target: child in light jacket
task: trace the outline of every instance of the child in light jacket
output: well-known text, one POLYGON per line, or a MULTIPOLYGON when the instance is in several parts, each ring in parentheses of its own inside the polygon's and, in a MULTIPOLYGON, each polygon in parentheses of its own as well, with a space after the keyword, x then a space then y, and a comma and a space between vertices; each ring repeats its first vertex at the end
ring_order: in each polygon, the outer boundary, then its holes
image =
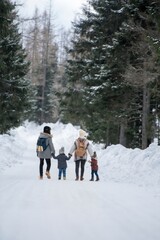
POLYGON ((98 168, 98 166, 97 155, 95 151, 94 153, 90 161, 89 161, 91 164, 91 177, 90 181, 94 181, 94 174, 96 177, 96 181, 99 181, 98 168))
POLYGON ((54 159, 57 159, 58 161, 58 167, 59 171, 58 175, 58 179, 61 180, 62 173, 63 175, 63 179, 66 180, 66 174, 67 162, 65 162, 71 158, 71 156, 67 157, 64 152, 64 147, 61 147, 60 151, 59 149, 59 154, 58 156, 54 156, 54 154, 52 155, 54 159))

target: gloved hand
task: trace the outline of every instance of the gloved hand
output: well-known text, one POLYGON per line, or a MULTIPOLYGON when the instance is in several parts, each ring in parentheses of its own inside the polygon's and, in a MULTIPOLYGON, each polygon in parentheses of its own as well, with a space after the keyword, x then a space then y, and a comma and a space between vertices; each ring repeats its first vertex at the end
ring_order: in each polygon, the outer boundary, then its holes
POLYGON ((72 154, 68 153, 68 155, 71 159, 72 155, 72 154))
POLYGON ((54 159, 55 155, 54 152, 53 154, 52 152, 51 154, 54 159))

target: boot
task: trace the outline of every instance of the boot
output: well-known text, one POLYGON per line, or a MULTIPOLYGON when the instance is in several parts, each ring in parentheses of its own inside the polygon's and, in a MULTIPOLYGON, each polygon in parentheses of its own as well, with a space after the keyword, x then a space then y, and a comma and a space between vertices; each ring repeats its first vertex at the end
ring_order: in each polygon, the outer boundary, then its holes
POLYGON ((75 181, 78 181, 79 179, 79 177, 76 177, 75 181))
POLYGON ((66 177, 63 177, 63 180, 66 180, 66 177))
POLYGON ((92 179, 91 177, 90 181, 94 181, 93 177, 92 179))
POLYGON ((83 181, 84 179, 85 178, 81 177, 80 180, 83 181))
POLYGON ((49 180, 51 177, 49 172, 47 171, 46 170, 46 175, 49 180))
POLYGON ((43 180, 43 176, 40 176, 39 179, 42 180, 43 180))
POLYGON ((97 177, 96 181, 99 181, 99 177, 97 177))

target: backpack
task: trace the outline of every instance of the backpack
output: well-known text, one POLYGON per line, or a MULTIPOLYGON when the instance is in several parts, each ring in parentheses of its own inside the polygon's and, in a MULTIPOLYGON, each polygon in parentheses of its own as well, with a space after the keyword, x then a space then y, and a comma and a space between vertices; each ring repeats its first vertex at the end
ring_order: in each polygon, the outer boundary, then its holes
POLYGON ((42 152, 45 151, 49 144, 47 146, 47 141, 46 140, 48 139, 44 138, 39 138, 37 141, 37 150, 38 152, 42 152))
POLYGON ((77 147, 75 151, 75 155, 78 157, 83 158, 83 157, 86 153, 86 149, 87 147, 85 145, 85 139, 78 139, 76 142, 76 147, 77 147))

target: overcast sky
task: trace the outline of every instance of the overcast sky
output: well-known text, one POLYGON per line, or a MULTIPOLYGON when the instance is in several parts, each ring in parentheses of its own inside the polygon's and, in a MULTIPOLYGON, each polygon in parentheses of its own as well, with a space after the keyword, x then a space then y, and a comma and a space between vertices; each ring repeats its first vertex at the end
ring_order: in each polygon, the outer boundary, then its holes
MULTIPOLYGON (((63 26, 66 28, 70 28, 71 24, 71 21, 73 21, 77 13, 80 13, 82 5, 88 1, 86 0, 51 0, 53 12, 54 18, 55 16, 55 24, 59 27, 63 26)), ((22 14, 27 17, 33 15, 36 6, 41 12, 44 9, 48 9, 50 1, 50 0, 12 0, 12 1, 17 3, 21 3, 24 5, 19 9, 21 9, 19 13, 22 14)))

